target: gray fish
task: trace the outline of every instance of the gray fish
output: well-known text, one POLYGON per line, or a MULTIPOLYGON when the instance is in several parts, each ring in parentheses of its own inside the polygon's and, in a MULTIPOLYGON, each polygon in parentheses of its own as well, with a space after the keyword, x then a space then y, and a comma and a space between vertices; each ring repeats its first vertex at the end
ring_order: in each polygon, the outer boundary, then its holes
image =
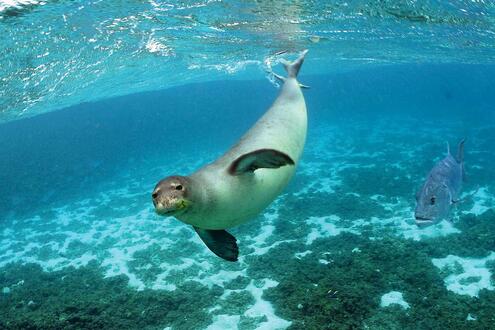
POLYGON ((460 192, 464 178, 464 143, 464 139, 459 142, 457 155, 455 158, 450 152, 449 146, 447 143, 447 156, 442 160, 437 163, 429 173, 426 181, 416 196, 417 203, 415 213, 416 224, 421 227, 434 224, 448 217, 450 213, 452 205, 459 201, 460 192))

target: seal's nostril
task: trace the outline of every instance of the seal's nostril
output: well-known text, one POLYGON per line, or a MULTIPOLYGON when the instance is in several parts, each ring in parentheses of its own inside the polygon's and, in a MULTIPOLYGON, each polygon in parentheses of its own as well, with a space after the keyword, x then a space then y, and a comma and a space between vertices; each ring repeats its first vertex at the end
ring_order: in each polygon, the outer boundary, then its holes
POLYGON ((155 192, 152 194, 152 198, 155 199, 158 197, 158 192, 155 192))

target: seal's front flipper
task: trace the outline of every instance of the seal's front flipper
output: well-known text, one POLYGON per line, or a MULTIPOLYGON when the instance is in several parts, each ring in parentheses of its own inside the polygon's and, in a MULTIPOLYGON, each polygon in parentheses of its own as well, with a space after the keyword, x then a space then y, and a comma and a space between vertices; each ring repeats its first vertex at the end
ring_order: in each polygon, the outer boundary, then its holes
POLYGON ((289 165, 295 165, 294 161, 286 154, 282 152, 272 149, 260 149, 245 154, 236 159, 229 167, 229 173, 232 175, 240 175, 246 173, 251 173, 260 168, 278 168, 282 166, 289 165))
POLYGON ((193 227, 198 234, 201 239, 206 245, 210 250, 218 256, 226 260, 231 261, 238 261, 238 247, 236 242, 236 238, 225 230, 210 230, 198 228, 193 226, 193 227))

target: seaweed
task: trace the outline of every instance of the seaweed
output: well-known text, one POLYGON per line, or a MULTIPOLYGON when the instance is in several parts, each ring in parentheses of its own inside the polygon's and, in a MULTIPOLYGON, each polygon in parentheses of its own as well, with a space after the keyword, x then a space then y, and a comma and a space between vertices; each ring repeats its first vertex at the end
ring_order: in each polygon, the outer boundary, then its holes
MULTIPOLYGON (((431 248, 439 243, 435 240, 425 243, 389 237, 385 237, 379 240, 372 240, 362 235, 343 233, 338 236, 315 241, 311 247, 313 255, 317 255, 326 262, 320 263, 307 257, 302 260, 286 258, 288 245, 281 245, 269 253, 279 257, 279 265, 284 265, 283 269, 297 269, 297 271, 288 273, 281 270, 273 274, 279 285, 266 291, 263 298, 274 302, 280 316, 293 321, 291 329, 307 328, 312 329, 353 329, 357 328, 380 329, 402 328, 411 329, 457 329, 469 327, 479 329, 494 328, 495 320, 489 315, 495 311, 495 306, 485 303, 494 299, 495 293, 487 290, 482 290, 483 300, 455 294, 447 290, 443 282, 444 274, 432 264, 427 245, 431 248), (393 290, 403 291, 405 299, 412 307, 406 311, 394 305, 384 308, 379 306, 381 295, 393 290), (466 323, 468 313, 477 315, 476 323, 466 323)), ((265 269, 272 269, 270 255, 258 260, 249 268, 254 272, 265 269)))
POLYGON ((0 328, 11 329, 134 329, 162 329, 167 326, 171 326, 175 329, 195 329, 205 327, 211 323, 211 317, 205 309, 215 297, 214 292, 196 282, 187 282, 179 286, 177 290, 171 292, 149 290, 137 291, 127 285, 128 279, 124 275, 106 278, 102 275, 101 268, 94 262, 78 269, 70 268, 54 272, 44 272, 38 265, 29 265, 11 264, 0 271, 0 287, 12 287, 9 294, 2 294, 0 301, 0 328))

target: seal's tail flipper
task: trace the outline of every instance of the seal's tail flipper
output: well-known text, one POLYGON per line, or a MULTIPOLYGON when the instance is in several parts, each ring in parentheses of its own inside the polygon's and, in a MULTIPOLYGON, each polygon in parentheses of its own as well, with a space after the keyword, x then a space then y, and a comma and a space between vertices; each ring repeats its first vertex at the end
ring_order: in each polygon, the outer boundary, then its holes
POLYGON ((193 226, 193 227, 198 234, 201 239, 210 250, 218 256, 228 261, 237 261, 239 252, 238 247, 236 242, 236 238, 226 231, 224 230, 210 230, 198 228, 193 226))
POLYGON ((305 56, 309 50, 305 49, 296 60, 292 62, 290 62, 286 60, 282 60, 281 62, 286 70, 289 78, 296 78, 302 65, 304 61, 305 56))
MULTIPOLYGON (((305 55, 307 54, 308 50, 304 50, 296 60, 292 62, 290 62, 284 59, 281 60, 281 62, 284 66, 285 69, 288 73, 288 78, 297 78, 297 76, 302 65, 304 61, 305 55)), ((274 72, 273 71, 269 65, 269 68, 268 73, 272 74, 273 76, 274 77, 281 81, 282 83, 286 81, 286 78, 274 72)), ((300 88, 310 88, 309 86, 299 83, 300 88)), ((284 51, 280 53, 282 54, 288 51, 284 51)))

